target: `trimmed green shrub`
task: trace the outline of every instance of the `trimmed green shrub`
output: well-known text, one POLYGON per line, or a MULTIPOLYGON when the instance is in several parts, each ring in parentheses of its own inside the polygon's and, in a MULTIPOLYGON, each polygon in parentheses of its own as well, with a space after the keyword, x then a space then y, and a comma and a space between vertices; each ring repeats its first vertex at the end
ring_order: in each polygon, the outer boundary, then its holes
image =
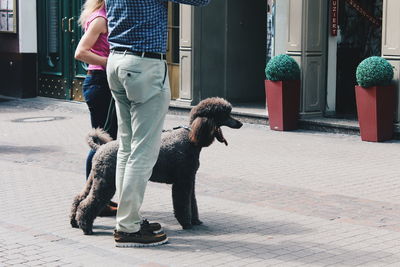
POLYGON ((295 60, 291 57, 285 54, 281 54, 274 57, 270 59, 266 67, 265 72, 267 80, 275 81, 294 80, 300 80, 300 70, 299 66, 295 60))
POLYGON ((381 57, 375 56, 367 58, 361 62, 358 66, 356 71, 356 75, 357 83, 361 86, 365 88, 376 86, 383 86, 388 85, 391 83, 394 74, 392 65, 385 59, 381 57))

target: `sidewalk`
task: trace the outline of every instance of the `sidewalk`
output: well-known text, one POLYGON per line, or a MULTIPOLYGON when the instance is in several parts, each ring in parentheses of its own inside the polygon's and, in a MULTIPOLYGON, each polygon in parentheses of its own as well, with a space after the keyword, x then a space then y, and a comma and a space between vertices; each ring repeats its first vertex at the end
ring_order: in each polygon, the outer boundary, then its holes
MULTIPOLYGON (((276 132, 263 125, 246 124, 239 130, 222 128, 229 147, 217 142, 202 151, 196 186, 200 217, 204 224, 192 230, 182 230, 173 216, 170 185, 149 183, 142 209, 143 217, 162 223, 170 241, 167 245, 154 248, 115 248, 112 236, 115 218, 98 218, 95 222, 95 235, 85 237, 81 231, 70 227, 68 216, 73 196, 80 191, 84 183, 84 163, 88 149, 84 139, 89 130, 89 117, 85 104, 38 97, 34 99, 0 101, 0 266, 138 266, 142 267, 183 266, 400 266, 400 141, 373 143, 361 142, 359 136, 315 132, 302 130, 291 132, 276 132)), ((167 115, 165 129, 187 124, 187 116, 167 115)))

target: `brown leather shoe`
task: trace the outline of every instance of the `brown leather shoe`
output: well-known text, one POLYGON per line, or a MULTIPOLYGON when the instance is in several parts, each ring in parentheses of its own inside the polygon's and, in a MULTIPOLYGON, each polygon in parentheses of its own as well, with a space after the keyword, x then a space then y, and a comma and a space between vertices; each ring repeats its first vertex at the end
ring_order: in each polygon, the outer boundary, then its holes
POLYGON ((155 222, 151 223, 146 219, 144 219, 141 223, 141 229, 144 229, 142 230, 153 232, 154 234, 158 234, 163 233, 163 231, 162 227, 159 223, 155 222))
POLYGON ((154 234, 153 232, 141 229, 140 231, 133 233, 127 233, 114 230, 114 235, 115 243, 116 247, 143 247, 156 246, 164 244, 168 242, 168 239, 165 233, 159 234, 154 234))
POLYGON ((99 216, 101 217, 105 217, 116 216, 117 211, 117 207, 114 207, 110 205, 108 205, 100 212, 99 216))
POLYGON ((109 203, 110 206, 115 207, 117 208, 118 206, 119 205, 115 202, 111 201, 109 203))

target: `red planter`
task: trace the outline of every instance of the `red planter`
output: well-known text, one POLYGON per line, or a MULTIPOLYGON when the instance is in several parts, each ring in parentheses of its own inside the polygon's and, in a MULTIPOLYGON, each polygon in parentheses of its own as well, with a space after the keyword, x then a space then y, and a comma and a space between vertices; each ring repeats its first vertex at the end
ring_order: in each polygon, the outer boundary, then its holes
POLYGON ((395 87, 391 85, 389 86, 379 86, 367 88, 359 86, 355 86, 356 99, 358 116, 361 138, 363 141, 378 142, 392 139, 393 133, 393 126, 395 107, 395 87))
POLYGON ((268 110, 269 122, 270 127, 272 130, 283 131, 293 130, 298 129, 299 108, 300 102, 300 80, 292 81, 274 81, 266 80, 265 82, 266 98, 268 110))

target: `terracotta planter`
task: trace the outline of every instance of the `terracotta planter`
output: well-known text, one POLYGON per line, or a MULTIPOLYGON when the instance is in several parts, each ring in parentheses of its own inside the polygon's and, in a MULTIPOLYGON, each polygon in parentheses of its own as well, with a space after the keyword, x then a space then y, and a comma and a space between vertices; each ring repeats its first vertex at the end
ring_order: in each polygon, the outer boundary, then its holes
POLYGON ((283 131, 293 130, 298 129, 299 108, 300 102, 300 80, 292 81, 274 81, 266 80, 265 82, 266 98, 268 110, 269 122, 270 127, 272 130, 283 131))
POLYGON ((363 141, 378 142, 392 139, 393 133, 393 126, 395 107, 395 87, 391 85, 389 86, 379 86, 367 88, 359 86, 355 86, 357 108, 360 130, 361 138, 363 141))

